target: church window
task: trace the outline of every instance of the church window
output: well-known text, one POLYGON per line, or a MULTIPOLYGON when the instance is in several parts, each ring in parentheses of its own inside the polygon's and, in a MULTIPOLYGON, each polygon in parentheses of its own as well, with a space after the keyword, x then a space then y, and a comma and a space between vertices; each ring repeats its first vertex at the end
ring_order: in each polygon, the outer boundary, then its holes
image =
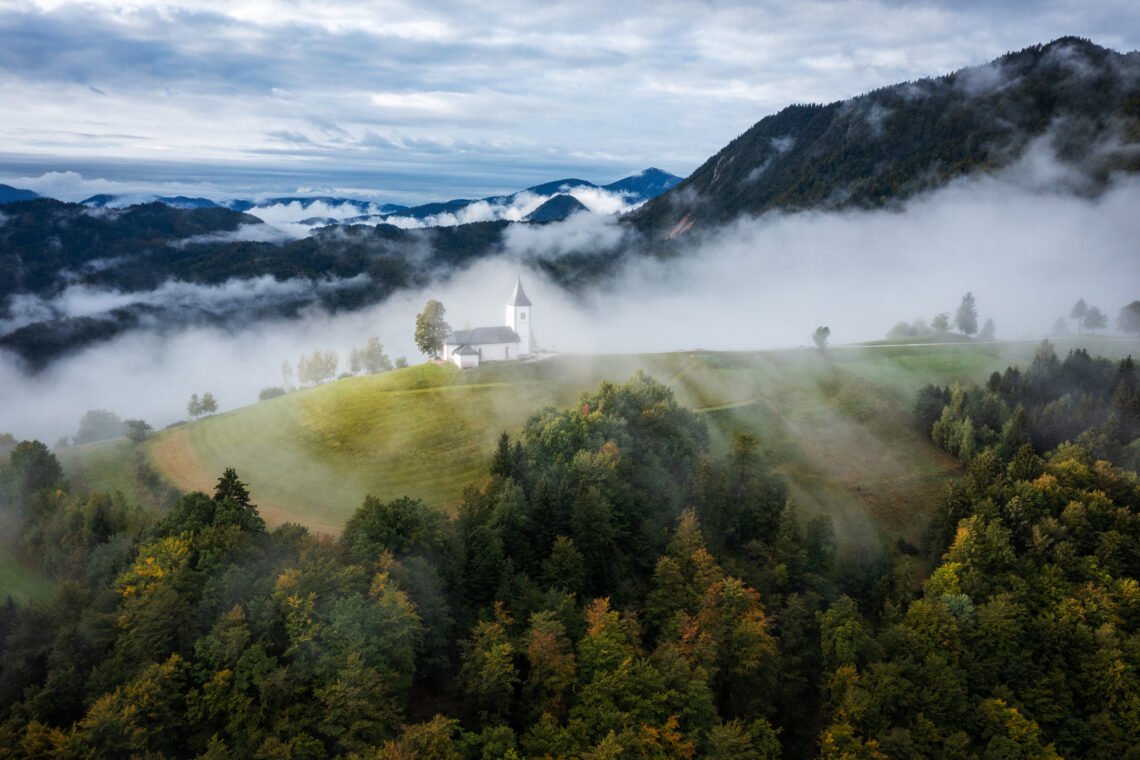
POLYGON ((525 310, 524 312, 520 312, 520 320, 524 320, 526 319, 526 315, 525 310))

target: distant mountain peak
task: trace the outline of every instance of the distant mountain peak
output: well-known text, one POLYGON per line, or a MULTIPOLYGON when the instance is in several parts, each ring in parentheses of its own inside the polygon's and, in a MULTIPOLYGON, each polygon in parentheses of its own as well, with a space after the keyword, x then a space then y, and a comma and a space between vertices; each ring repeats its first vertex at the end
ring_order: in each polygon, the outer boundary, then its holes
POLYGON ((583 212, 589 212, 589 208, 573 196, 566 194, 559 194, 547 200, 527 216, 524 220, 532 222, 539 222, 562 221, 574 213, 583 212))
POLYGON ((568 178, 566 179, 556 180, 527 188, 526 190, 538 195, 547 195, 563 193, 567 190, 579 187, 588 187, 593 188, 598 186, 586 180, 574 178, 568 178))
POLYGON ((604 189, 625 194, 636 197, 637 202, 649 200, 667 191, 681 182, 683 178, 654 167, 650 167, 638 173, 624 178, 605 186, 604 189))
POLYGON ((33 191, 25 189, 17 188, 4 184, 0 184, 0 204, 29 200, 33 200, 42 196, 33 191))

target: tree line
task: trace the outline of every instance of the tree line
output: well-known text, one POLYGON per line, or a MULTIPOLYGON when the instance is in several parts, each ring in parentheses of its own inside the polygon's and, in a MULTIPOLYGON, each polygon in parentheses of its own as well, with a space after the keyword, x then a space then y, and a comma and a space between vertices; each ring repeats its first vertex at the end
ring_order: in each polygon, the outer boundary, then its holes
POLYGON ((948 333, 952 325, 963 335, 968 337, 977 334, 980 340, 993 340, 996 335, 996 326, 992 318, 988 318, 979 331, 976 299, 971 292, 966 292, 952 318, 949 312, 940 312, 934 315, 930 321, 919 318, 910 323, 900 321, 889 330, 886 337, 890 339, 898 339, 932 335, 944 335, 948 333))
POLYGON ((405 357, 398 357, 394 364, 375 335, 367 339, 364 348, 352 347, 348 355, 346 371, 338 375, 340 356, 334 349, 316 349, 309 355, 302 354, 295 367, 287 360, 281 363, 282 385, 267 387, 261 391, 259 398, 264 401, 295 389, 294 378, 301 387, 310 387, 334 380, 359 374, 376 374, 408 366, 405 357))

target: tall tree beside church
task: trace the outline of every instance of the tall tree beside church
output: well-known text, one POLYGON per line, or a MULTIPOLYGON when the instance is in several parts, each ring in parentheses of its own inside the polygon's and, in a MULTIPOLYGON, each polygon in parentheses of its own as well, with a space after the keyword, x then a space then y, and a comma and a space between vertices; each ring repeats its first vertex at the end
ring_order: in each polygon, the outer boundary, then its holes
POLYGON ((444 320, 445 308, 440 302, 433 299, 428 301, 423 312, 417 315, 414 339, 420 352, 436 358, 442 349, 443 340, 451 331, 449 324, 444 320))

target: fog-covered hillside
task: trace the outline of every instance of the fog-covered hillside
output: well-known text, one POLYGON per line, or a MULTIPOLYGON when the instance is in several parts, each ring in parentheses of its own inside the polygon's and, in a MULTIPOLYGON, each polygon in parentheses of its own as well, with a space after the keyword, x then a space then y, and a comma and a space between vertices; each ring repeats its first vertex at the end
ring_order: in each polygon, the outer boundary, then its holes
POLYGON ((796 104, 765 118, 714 155, 676 188, 642 207, 632 217, 641 231, 673 239, 691 228, 703 228, 773 209, 868 207, 888 205, 971 174, 992 172, 1011 166, 1035 147, 1061 159, 1066 175, 1040 177, 1070 191, 1087 193, 1102 190, 1112 173, 1140 170, 1140 53, 1119 53, 1078 38, 1064 38, 1006 55, 987 64, 941 76, 896 84, 853 98, 826 104, 796 104))

